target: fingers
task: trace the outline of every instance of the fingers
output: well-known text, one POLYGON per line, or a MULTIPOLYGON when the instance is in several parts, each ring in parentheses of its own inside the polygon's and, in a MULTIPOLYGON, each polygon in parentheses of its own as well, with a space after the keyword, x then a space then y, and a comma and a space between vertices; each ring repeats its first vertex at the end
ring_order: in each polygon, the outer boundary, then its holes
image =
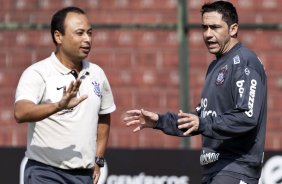
POLYGON ((143 109, 141 109, 142 116, 143 115, 149 117, 153 115, 152 112, 147 111, 143 109))
POLYGON ((134 120, 138 120, 140 118, 141 112, 140 110, 128 110, 130 111, 126 111, 126 112, 123 116, 123 122, 127 123, 134 120))
POLYGON ((88 99, 88 95, 79 95, 79 88, 81 84, 81 80, 77 79, 79 80, 72 81, 69 85, 68 88, 64 87, 63 94, 63 96, 59 103, 59 109, 68 109, 72 108, 76 106, 86 99, 87 97, 88 99))
POLYGON ((126 126, 131 126, 137 124, 141 123, 139 122, 141 121, 137 119, 135 120, 131 120, 127 122, 126 121, 126 126))
POLYGON ((199 127, 197 124, 194 124, 194 125, 187 129, 188 130, 184 132, 183 135, 186 136, 190 135, 191 133, 197 131, 199 127))
POLYGON ((141 109, 141 112, 144 117, 144 118, 148 120, 156 123, 158 121, 159 117, 160 116, 156 113, 149 111, 147 111, 143 109, 141 109))
POLYGON ((73 90, 72 88, 73 92, 77 93, 79 90, 79 88, 81 84, 81 80, 79 79, 75 81, 74 80, 73 90))
POLYGON ((140 118, 140 116, 138 115, 128 115, 124 117, 123 120, 125 123, 135 120, 141 119, 140 118))
POLYGON ((192 115, 193 114, 187 113, 185 113, 181 110, 179 110, 178 116, 181 117, 187 117, 192 115))
POLYGON ((134 125, 138 125, 133 131, 134 133, 139 131, 141 130, 141 126, 139 118, 139 116, 135 116, 133 117, 128 117, 124 118, 124 123, 125 121, 126 126, 129 126, 127 127, 134 125))
POLYGON ((96 174, 93 174, 92 178, 93 176, 93 184, 97 184, 99 179, 100 175, 99 173, 94 173, 96 174))
POLYGON ((126 126, 139 125, 134 129, 133 130, 134 133, 140 131, 141 129, 141 118, 142 114, 141 110, 136 110, 136 109, 134 110, 130 110, 126 111, 125 115, 124 113, 123 122, 124 122, 126 126))
POLYGON ((79 80, 72 81, 66 91, 66 92, 71 93, 77 93, 79 90, 79 88, 81 84, 81 80, 77 79, 79 80))
POLYGON ((181 109, 178 114, 179 117, 178 122, 179 125, 178 126, 179 129, 187 129, 187 131, 185 131, 183 135, 187 136, 188 135, 195 131, 197 131, 199 127, 199 117, 193 114, 187 113, 183 113, 181 109))
POLYGON ((179 117, 178 122, 180 124, 188 123, 193 121, 194 119, 195 121, 194 117, 188 117, 190 116, 186 117, 179 117))
POLYGON ((75 101, 79 102, 79 103, 87 98, 87 96, 83 95, 80 97, 78 97, 79 92, 79 88, 81 84, 81 80, 77 79, 79 80, 72 81, 66 90, 64 87, 64 95, 67 100, 68 101, 72 99, 73 98, 77 97, 77 100, 75 101))
POLYGON ((141 129, 141 127, 139 126, 133 130, 134 133, 140 131, 141 129))
POLYGON ((126 115, 131 116, 140 116, 141 115, 141 111, 139 110, 138 110, 134 109, 136 110, 130 110, 126 111, 126 115))
POLYGON ((189 135, 193 132, 196 131, 198 126, 193 122, 188 122, 190 123, 186 123, 178 126, 179 129, 187 129, 183 134, 184 136, 188 136, 189 135))

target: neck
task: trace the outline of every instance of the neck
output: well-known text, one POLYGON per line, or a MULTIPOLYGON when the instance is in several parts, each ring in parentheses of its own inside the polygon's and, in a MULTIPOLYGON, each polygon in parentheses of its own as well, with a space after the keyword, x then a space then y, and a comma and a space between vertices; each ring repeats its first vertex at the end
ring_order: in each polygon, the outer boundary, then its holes
POLYGON ((219 53, 215 56, 218 58, 224 55, 230 51, 239 41, 237 39, 232 41, 227 45, 225 46, 227 46, 223 52, 221 53, 219 53))
POLYGON ((60 52, 56 51, 55 54, 59 61, 66 67, 72 70, 76 70, 79 73, 82 69, 82 61, 80 60, 81 61, 76 61, 73 59, 68 57, 60 52))

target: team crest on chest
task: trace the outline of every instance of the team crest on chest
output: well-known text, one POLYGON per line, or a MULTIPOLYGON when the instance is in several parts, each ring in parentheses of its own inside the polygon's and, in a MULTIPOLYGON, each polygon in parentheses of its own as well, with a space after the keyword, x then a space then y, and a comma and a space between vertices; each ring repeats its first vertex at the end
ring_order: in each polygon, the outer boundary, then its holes
POLYGON ((92 83, 94 87, 93 89, 95 94, 99 97, 103 96, 101 94, 100 84, 97 82, 96 81, 92 82, 92 83))
POLYGON ((216 81, 216 85, 222 85, 224 83, 228 68, 228 66, 226 65, 220 69, 218 74, 217 77, 216 81))
POLYGON ((235 64, 239 64, 240 62, 240 58, 237 54, 234 58, 233 56, 233 63, 235 64))

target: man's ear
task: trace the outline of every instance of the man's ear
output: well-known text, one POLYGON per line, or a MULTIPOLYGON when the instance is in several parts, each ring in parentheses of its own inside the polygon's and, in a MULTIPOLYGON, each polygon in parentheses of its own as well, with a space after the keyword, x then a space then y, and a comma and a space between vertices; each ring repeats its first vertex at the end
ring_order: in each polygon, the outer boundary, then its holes
POLYGON ((61 44, 62 42, 62 34, 57 30, 55 31, 54 32, 54 37, 57 44, 61 44))
POLYGON ((239 24, 235 23, 231 25, 229 29, 229 33, 231 37, 235 37, 234 36, 236 37, 238 33, 238 25, 239 24))

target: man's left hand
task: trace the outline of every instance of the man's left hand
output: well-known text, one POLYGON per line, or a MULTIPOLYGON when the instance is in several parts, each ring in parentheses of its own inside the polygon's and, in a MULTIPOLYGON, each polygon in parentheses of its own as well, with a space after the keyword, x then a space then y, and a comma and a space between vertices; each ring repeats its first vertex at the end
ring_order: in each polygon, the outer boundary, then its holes
POLYGON ((189 113, 183 113, 181 109, 178 114, 179 117, 178 122, 179 125, 178 126, 179 129, 186 129, 188 130, 184 132, 183 135, 186 136, 190 135, 193 132, 198 130, 199 126, 199 117, 196 115, 189 113))

